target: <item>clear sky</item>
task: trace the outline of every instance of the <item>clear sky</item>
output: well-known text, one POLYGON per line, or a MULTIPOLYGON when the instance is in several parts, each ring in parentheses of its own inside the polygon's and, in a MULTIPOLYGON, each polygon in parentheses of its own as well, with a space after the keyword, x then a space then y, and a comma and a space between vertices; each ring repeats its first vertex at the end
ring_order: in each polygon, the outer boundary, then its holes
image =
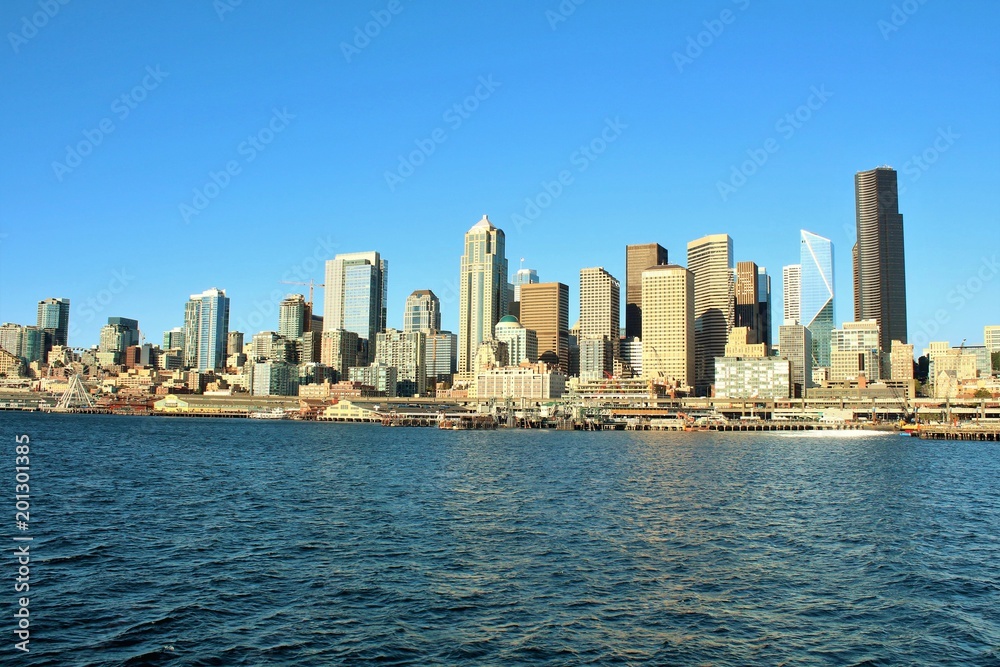
POLYGON ((163 330, 182 324, 185 299, 212 286, 228 290, 232 328, 252 332, 277 328, 276 298, 299 288, 278 281, 323 278, 322 261, 337 252, 377 250, 389 261, 389 324, 401 328, 404 298, 415 289, 431 289, 443 299, 444 327, 457 331, 457 280, 464 232, 485 214, 506 232, 511 274, 522 256, 544 281, 561 280, 571 286, 571 323, 578 317, 579 268, 602 265, 623 282, 626 243, 660 242, 673 262, 686 263, 686 242, 708 233, 730 233, 737 260, 754 260, 772 273, 775 327, 781 320, 781 265, 797 263, 800 227, 831 238, 835 245, 837 321, 853 319, 850 249, 854 239, 854 173, 884 164, 898 169, 905 226, 910 340, 982 343, 983 325, 1000 323, 1000 229, 996 199, 1000 184, 1000 39, 1000 2, 923 0, 814 3, 717 0, 710 2, 482 2, 206 0, 162 3, 7 0, 0 5, 0 81, 3 87, 0 204, 0 320, 34 324, 37 300, 56 295, 72 299, 70 344, 94 345, 106 316, 137 317, 148 340, 159 343, 163 330))

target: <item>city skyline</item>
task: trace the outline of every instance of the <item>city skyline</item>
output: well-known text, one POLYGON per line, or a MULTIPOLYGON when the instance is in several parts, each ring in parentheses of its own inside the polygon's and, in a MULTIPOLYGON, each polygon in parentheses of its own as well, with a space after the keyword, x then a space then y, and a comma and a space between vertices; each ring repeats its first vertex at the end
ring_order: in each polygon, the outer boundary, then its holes
MULTIPOLYGON (((618 11, 590 5, 553 24, 542 7, 514 3, 504 8, 405 8, 371 45, 347 60, 338 45, 385 6, 307 6, 295 27, 278 19, 275 7, 242 5, 220 19, 211 6, 146 9, 165 32, 95 52, 86 64, 65 56, 73 34, 113 42, 141 17, 137 7, 109 16, 83 7, 62 12, 0 63, 13 94, 26 102, 3 110, 8 126, 20 128, 11 141, 0 259, 8 275, 32 275, 31 293, 9 278, 0 285, 0 321, 31 323, 37 299, 60 294, 75 304, 73 345, 95 345, 106 316, 137 317, 150 340, 177 325, 177 303, 211 285, 226 286, 233 304, 232 327, 250 332, 267 327, 289 287, 282 280, 323 283, 322 263, 337 253, 376 247, 394 263, 387 297, 389 326, 401 327, 404 298, 414 289, 432 289, 442 300, 444 330, 458 331, 457 288, 452 262, 462 251, 454 231, 484 211, 508 234, 508 258, 521 257, 545 279, 571 285, 571 324, 578 319, 577 271, 583 266, 603 266, 620 281, 626 281, 623 253, 593 239, 610 228, 622 244, 658 242, 676 256, 692 237, 723 231, 734 238, 736 259, 769 268, 780 300, 777 267, 794 262, 796 232, 804 226, 838 245, 836 293, 850 294, 850 253, 856 230, 852 174, 887 163, 897 169, 907 232, 909 337, 956 339, 978 328, 976 312, 1000 296, 992 255, 969 251, 967 236, 938 233, 959 223, 971 229, 995 229, 996 215, 989 203, 1000 139, 987 110, 996 106, 997 89, 980 83, 998 62, 987 27, 1000 10, 994 4, 924 5, 901 26, 891 23, 891 8, 859 3, 824 8, 800 7, 790 14, 757 3, 733 3, 734 20, 718 36, 706 31, 720 8, 645 4, 618 11), (156 234, 152 262, 107 244, 136 223, 156 234), (39 271, 34 228, 72 240, 73 248, 39 271), (262 73, 251 34, 296 47, 264 51, 271 65, 262 73), (559 53, 560 85, 537 67, 538 54, 559 53), (218 261, 187 260, 193 240, 220 255, 218 261), (426 38, 442 42, 439 52, 401 57, 426 38), (66 158, 87 136, 102 139, 78 160, 66 158), (165 37, 172 28, 191 36, 184 50, 165 37), (320 56, 301 45, 320 38, 330 48, 320 56), (400 168, 417 150, 428 141, 435 150, 400 168), (586 49, 595 33, 609 38, 597 53, 586 49), (924 44, 947 48, 949 67, 924 44), (390 190, 385 172, 408 174, 390 190), (166 281, 159 266, 167 261, 176 269, 166 281), (685 52, 705 32, 696 58, 685 52), (657 30, 633 30, 638 18, 657 30), (687 105, 662 104, 680 94, 687 105), (891 101, 873 110, 872 96, 891 101), (98 131, 105 116, 115 131, 98 131), (180 204, 198 211, 183 219, 180 204), (53 162, 71 169, 56 176, 53 162), (195 93, 205 104, 185 103, 195 93)), ((12 1, 0 13, 0 22, 15 33, 37 5, 12 1)))

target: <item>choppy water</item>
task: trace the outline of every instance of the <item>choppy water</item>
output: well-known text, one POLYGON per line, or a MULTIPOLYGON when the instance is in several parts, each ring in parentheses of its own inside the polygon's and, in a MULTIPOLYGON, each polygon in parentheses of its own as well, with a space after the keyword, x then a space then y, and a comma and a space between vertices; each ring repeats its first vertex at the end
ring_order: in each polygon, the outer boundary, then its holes
MULTIPOLYGON (((995 444, 926 442, 893 436, 799 438, 755 435, 510 432, 464 432, 281 422, 7 414, 0 414, 3 440, 0 487, 12 495, 14 433, 31 435, 32 515, 31 654, 13 652, 13 619, 0 621, 0 663, 32 665, 275 665, 381 664, 930 665, 1000 665, 1000 450, 995 444)), ((13 557, 0 559, 0 577, 9 583, 16 572, 13 557)), ((4 583, 0 606, 13 611, 17 595, 4 583)))

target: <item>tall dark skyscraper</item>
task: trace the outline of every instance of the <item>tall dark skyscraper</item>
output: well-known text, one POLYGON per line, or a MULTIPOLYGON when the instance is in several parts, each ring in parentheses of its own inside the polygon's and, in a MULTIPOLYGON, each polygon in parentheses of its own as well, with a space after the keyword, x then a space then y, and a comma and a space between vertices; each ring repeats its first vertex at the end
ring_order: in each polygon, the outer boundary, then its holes
POLYGON ((666 265, 668 262, 668 254, 666 249, 655 243, 646 244, 626 245, 626 294, 625 333, 626 337, 642 337, 642 320, 641 316, 642 298, 642 272, 653 266, 666 265))
POLYGON ((855 175, 857 228, 857 242, 853 251, 854 291, 854 320, 875 319, 879 326, 879 341, 883 356, 887 357, 893 340, 907 341, 907 324, 903 218, 898 209, 897 172, 889 167, 880 167, 872 170, 860 172, 855 175))
POLYGON ((37 328, 47 332, 49 338, 48 349, 53 345, 68 346, 68 339, 70 299, 66 298, 49 298, 38 302, 37 311, 37 328))

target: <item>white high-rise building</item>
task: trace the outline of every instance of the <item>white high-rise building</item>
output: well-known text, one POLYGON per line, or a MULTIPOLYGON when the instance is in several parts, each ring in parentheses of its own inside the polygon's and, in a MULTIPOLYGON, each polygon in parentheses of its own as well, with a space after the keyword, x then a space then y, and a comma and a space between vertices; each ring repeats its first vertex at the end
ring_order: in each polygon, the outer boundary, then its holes
POLYGON ((984 327, 984 345, 990 353, 1000 352, 1000 325, 988 325, 984 327))
POLYGON ((783 266, 782 270, 783 292, 783 324, 801 324, 801 264, 783 266))
POLYGON ((426 390, 427 371, 425 361, 425 352, 426 334, 421 331, 402 332, 391 328, 376 335, 375 363, 397 368, 397 396, 412 396, 423 395, 426 390))
POLYGON ((503 231, 492 224, 486 215, 465 234, 464 253, 461 258, 460 273, 460 296, 458 369, 460 373, 470 373, 479 344, 491 337, 495 326, 508 310, 507 273, 508 269, 505 254, 505 236, 503 231))
POLYGON ((694 387, 695 380, 695 277, 692 271, 676 265, 664 265, 650 268, 642 272, 642 360, 641 365, 643 377, 675 381, 679 387, 694 387))

